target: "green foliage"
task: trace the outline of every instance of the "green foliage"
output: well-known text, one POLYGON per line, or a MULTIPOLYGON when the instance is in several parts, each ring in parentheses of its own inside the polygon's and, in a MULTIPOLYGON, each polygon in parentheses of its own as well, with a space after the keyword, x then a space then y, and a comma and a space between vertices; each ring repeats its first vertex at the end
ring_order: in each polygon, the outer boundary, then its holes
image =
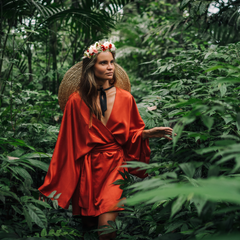
MULTIPOLYGON (((4 146, 5 152, 0 155, 0 172, 1 176, 0 181, 0 198, 1 202, 0 221, 1 226, 0 235, 0 239, 38 239, 38 237, 49 239, 58 239, 59 237, 63 237, 67 239, 75 239, 75 237, 81 237, 81 234, 76 228, 72 227, 77 225, 79 220, 71 218, 71 214, 67 212, 59 212, 51 207, 48 203, 38 199, 38 191, 35 184, 39 184, 37 178, 41 178, 43 174, 45 175, 49 165, 42 161, 43 159, 51 157, 51 155, 34 151, 34 148, 30 146, 23 141, 18 139, 7 140, 2 138, 0 141, 0 147, 4 146), (13 147, 16 149, 9 153, 6 149, 13 147)), ((53 206, 59 195, 53 198, 53 206)))
POLYGON ((42 91, 20 90, 17 85, 16 87, 13 87, 10 97, 6 95, 3 101, 3 105, 0 111, 1 118, 0 119, 0 128, 4 135, 7 139, 14 138, 21 139, 25 139, 26 144, 36 146, 37 151, 50 152, 54 146, 57 139, 59 128, 59 121, 62 115, 62 113, 59 106, 58 107, 57 96, 53 95, 48 91, 42 91))
MULTIPOLYGON (((150 139, 152 153, 150 164, 129 162, 128 166, 147 170, 149 176, 143 181, 126 173, 122 175, 124 179, 117 182, 123 190, 125 210, 120 213, 116 221, 111 223, 105 228, 87 232, 84 239, 97 239, 97 231, 104 233, 117 231, 117 239, 181 240, 201 239, 232 240, 239 239, 240 206, 239 202, 240 152, 240 124, 239 83, 240 71, 239 67, 240 57, 238 1, 176 1, 136 1, 129 5, 125 5, 131 1, 118 0, 110 1, 30 1, 20 1, 5 1, 1 4, 0 69, 0 130, 2 134, 0 140, 0 207, 0 239, 82 239, 85 230, 80 219, 72 216, 71 210, 66 211, 57 207, 58 195, 46 202, 40 201, 37 189, 42 183, 56 142, 62 115, 55 94, 61 79, 68 68, 81 58, 83 49, 92 42, 108 35, 110 27, 115 27, 112 34, 118 48, 117 62, 128 71, 132 85, 132 92, 138 104, 139 110, 147 128, 158 126, 171 126, 176 134, 171 143, 163 139, 150 139), (220 10, 215 13, 210 13, 208 8, 214 4, 220 10)), ((48 198, 55 196, 53 192, 48 198)))
MULTIPOLYGON (((152 152, 151 163, 147 165, 143 163, 129 162, 128 166, 147 170, 149 177, 142 181, 126 175, 121 185, 124 189, 124 195, 128 199, 123 201, 127 210, 119 219, 124 222, 124 226, 117 228, 119 239, 206 239, 210 238, 223 239, 234 239, 239 238, 239 173, 240 139, 239 116, 240 112, 239 75, 239 43, 220 46, 211 40, 212 36, 206 33, 203 39, 195 39, 200 34, 193 23, 189 32, 176 28, 166 32, 158 33, 162 26, 168 26, 169 21, 181 21, 181 14, 175 14, 174 5, 170 13, 166 3, 150 2, 146 7, 142 19, 137 15, 125 20, 129 23, 129 30, 126 35, 122 40, 123 47, 120 51, 120 59, 118 60, 125 69, 129 69, 133 86, 132 93, 136 98, 141 115, 148 128, 159 126, 170 126, 178 136, 173 136, 173 142, 168 142, 164 139, 151 139, 150 143, 152 152), (141 31, 136 41, 139 51, 126 45, 132 45, 127 36, 135 36, 135 29, 142 26, 141 31), (152 13, 166 12, 165 21, 162 16, 146 17, 148 11, 152 13), (159 28, 153 27, 154 21, 160 24, 159 28), (133 19, 137 25, 132 32, 133 26, 133 19)), ((190 4, 189 0, 184 4, 190 4)))
POLYGON ((88 44, 100 38, 107 37, 108 32, 121 17, 118 13, 129 1, 124 0, 104 1, 28 1, 24 0, 16 1, 7 0, 1 2, 0 7, 0 126, 1 137, 0 142, 0 162, 1 166, 0 191, 0 226, 0 239, 76 239, 82 236, 82 227, 78 218, 74 218, 70 212, 57 209, 57 199, 60 195, 55 196, 51 204, 38 200, 38 193, 37 188, 42 184, 56 142, 62 115, 58 103, 56 93, 63 75, 72 64, 80 60, 83 52, 88 44))
POLYGON ((71 1, 50 1, 46 0, 42 1, 37 0, 33 1, 23 0, 18 1, 10 0, 4 0, 0 6, 0 16, 1 20, 0 27, 0 102, 2 106, 3 93, 12 91, 12 86, 16 84, 20 84, 20 88, 29 90, 42 89, 51 91, 55 94, 56 93, 63 75, 69 67, 81 59, 86 46, 93 42, 108 36, 109 31, 122 16, 118 13, 130 0, 90 1, 86 0, 70 2, 71 1))

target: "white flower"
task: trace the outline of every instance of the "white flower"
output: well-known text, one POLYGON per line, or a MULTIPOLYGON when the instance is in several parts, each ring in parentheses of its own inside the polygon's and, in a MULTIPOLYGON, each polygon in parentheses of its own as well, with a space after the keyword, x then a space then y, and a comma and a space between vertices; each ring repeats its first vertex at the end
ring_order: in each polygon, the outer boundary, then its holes
POLYGON ((90 56, 90 54, 86 51, 85 50, 83 60, 85 58, 89 58, 90 56))
POLYGON ((104 49, 109 49, 109 44, 111 43, 107 41, 108 42, 106 42, 102 45, 106 48, 104 49))
POLYGON ((94 48, 95 48, 92 44, 89 49, 89 53, 92 54, 94 52, 94 48))
POLYGON ((88 58, 86 57, 91 58, 95 56, 95 55, 101 52, 103 52, 102 47, 103 46, 105 51, 106 50, 107 50, 111 52, 115 52, 116 48, 114 44, 110 42, 107 41, 103 43, 101 42, 96 42, 88 48, 88 50, 84 52, 84 57, 82 58, 88 58))
POLYGON ((112 46, 111 51, 113 51, 113 53, 116 49, 115 45, 112 43, 111 42, 112 46))

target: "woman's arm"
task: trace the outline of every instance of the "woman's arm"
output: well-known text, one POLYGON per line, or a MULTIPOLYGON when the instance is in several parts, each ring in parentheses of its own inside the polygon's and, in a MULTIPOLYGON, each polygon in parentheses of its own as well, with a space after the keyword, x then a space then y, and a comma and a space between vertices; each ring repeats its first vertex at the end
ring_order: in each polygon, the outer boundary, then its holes
POLYGON ((142 137, 144 141, 147 138, 161 138, 163 137, 169 140, 172 140, 172 138, 165 135, 169 135, 172 136, 172 133, 173 129, 169 127, 154 127, 154 128, 146 130, 143 130, 142 133, 142 137))

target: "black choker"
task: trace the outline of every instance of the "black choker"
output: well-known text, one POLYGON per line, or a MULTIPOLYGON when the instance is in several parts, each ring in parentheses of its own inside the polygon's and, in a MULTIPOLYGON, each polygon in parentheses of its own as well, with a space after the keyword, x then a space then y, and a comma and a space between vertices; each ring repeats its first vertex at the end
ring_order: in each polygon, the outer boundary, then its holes
POLYGON ((103 117, 105 113, 105 112, 107 109, 107 100, 105 91, 106 91, 112 88, 113 87, 115 86, 113 85, 108 88, 106 89, 103 89, 102 85, 99 90, 98 88, 98 91, 100 91, 100 104, 102 112, 103 117))

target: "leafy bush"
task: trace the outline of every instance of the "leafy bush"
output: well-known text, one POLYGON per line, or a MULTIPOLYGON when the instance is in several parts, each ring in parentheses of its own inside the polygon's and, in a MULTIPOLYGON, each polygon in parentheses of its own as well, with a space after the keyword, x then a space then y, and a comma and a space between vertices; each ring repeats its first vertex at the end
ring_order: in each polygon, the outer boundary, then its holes
POLYGON ((37 239, 40 237, 46 239, 59 239, 60 236, 63 239, 74 239, 82 236, 78 230, 79 220, 78 218, 73 218, 71 213, 68 211, 55 209, 50 205, 48 203, 38 199, 38 191, 36 187, 40 185, 42 181, 40 176, 45 175, 48 168, 48 164, 41 160, 44 158, 50 159, 51 155, 38 152, 35 151, 33 147, 27 145, 24 141, 17 139, 8 140, 1 138, 0 141, 0 146, 6 148, 6 144, 8 148, 15 146, 16 150, 9 152, 5 151, 0 157, 1 164, 0 171, 1 176, 0 181, 0 210, 0 222, 1 226, 0 235, 0 239, 37 239), (25 152, 32 151, 29 153, 25 152))
MULTIPOLYGON (((143 181, 129 177, 125 179, 123 186, 127 199, 126 203, 129 210, 114 227, 118 229, 120 239, 162 239, 201 239, 206 237, 239 232, 240 196, 239 178, 240 174, 240 107, 239 78, 240 74, 238 54, 240 43, 220 47, 212 46, 204 50, 194 49, 182 51, 177 56, 156 60, 158 66, 152 74, 159 79, 153 81, 141 79, 136 80, 133 95, 138 95, 138 89, 143 89, 149 93, 141 97, 138 106, 147 128, 158 126, 172 126, 177 136, 173 137, 173 143, 168 142, 164 139, 151 140, 152 159, 149 165, 133 162, 127 164, 131 167, 140 167, 147 170, 149 177, 143 181)), ((237 235, 226 235, 224 239, 235 239, 237 235)))
MULTIPOLYGON (((240 214, 239 197, 240 138, 239 53, 238 8, 234 1, 219 3, 220 13, 208 15, 209 1, 170 1, 139 1, 124 10, 123 22, 117 26, 119 41, 115 41, 118 48, 117 62, 128 71, 132 85, 132 91, 147 128, 158 126, 172 126, 177 136, 173 137, 173 142, 168 142, 164 139, 150 139, 152 153, 150 165, 133 162, 128 166, 146 168, 149 176, 143 181, 126 173, 121 184, 126 198, 125 210, 120 213, 115 223, 113 221, 103 232, 117 231, 119 239, 181 240, 188 239, 234 240, 239 238, 239 218, 240 214)), ((1 133, 0 144, 1 149, 0 154, 1 173, 0 184, 0 239, 80 239, 84 232, 80 218, 72 216, 71 212, 56 208, 56 202, 39 202, 37 188, 43 181, 57 137, 62 114, 57 102, 57 96, 45 89, 55 91, 61 77, 70 64, 80 58, 78 54, 90 39, 113 25, 113 19, 100 30, 98 26, 99 22, 95 20, 90 33, 85 32, 83 25, 74 22, 76 18, 69 18, 70 24, 61 23, 67 33, 71 32, 69 39, 58 29, 59 25, 52 22, 39 28, 30 21, 23 26, 22 13, 25 9, 25 1, 19 2, 18 8, 12 8, 12 2, 3 6, 8 11, 2 11, 3 29, 1 50, 3 57, 1 61, 1 84, 0 129, 1 133), (17 19, 12 18, 12 9, 17 19), (83 41, 76 41, 80 36, 83 41)), ((37 1, 30 11, 40 13, 36 19, 38 23, 42 22, 43 13, 48 9, 47 18, 56 19, 65 12, 48 1, 41 12, 37 1)), ((113 15, 124 5, 131 1, 107 1, 107 13, 113 15)), ((91 11, 97 14, 98 10, 94 6, 104 7, 101 1, 85 1, 91 11)), ((94 230, 84 235, 85 239, 98 239, 94 230)), ((103 15, 99 11, 98 20, 103 15)), ((80 12, 83 6, 77 6, 80 12)))

